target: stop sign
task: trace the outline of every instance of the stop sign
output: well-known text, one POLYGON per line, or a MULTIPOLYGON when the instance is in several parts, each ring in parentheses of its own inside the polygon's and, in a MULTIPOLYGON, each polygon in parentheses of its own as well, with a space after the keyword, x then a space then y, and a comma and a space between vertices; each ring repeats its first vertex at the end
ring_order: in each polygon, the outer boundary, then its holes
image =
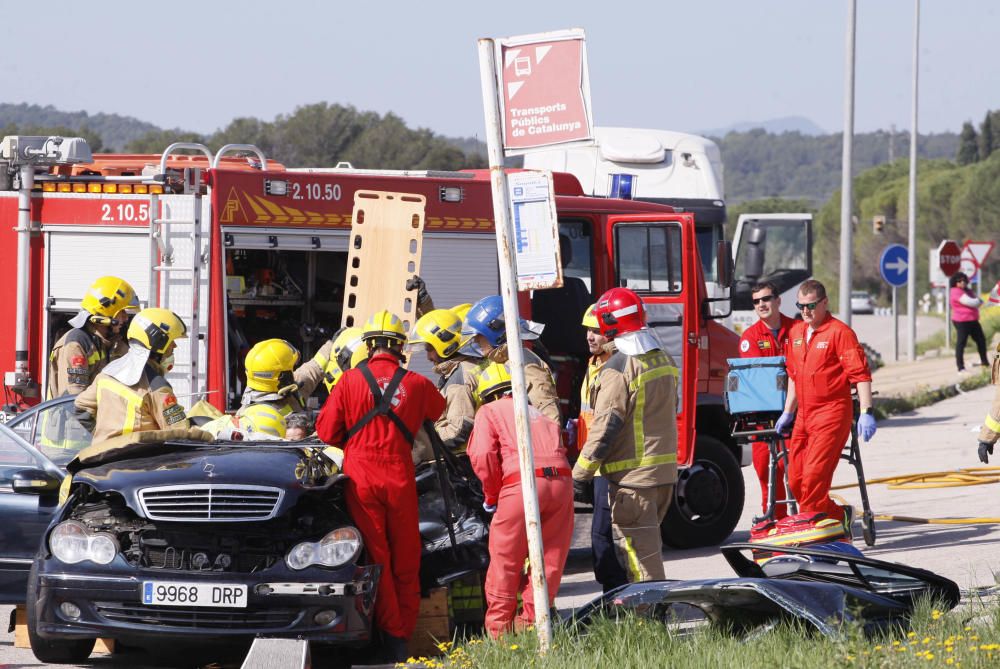
POLYGON ((950 277, 959 271, 961 264, 961 255, 962 251, 958 244, 952 240, 944 240, 938 248, 939 260, 939 265, 941 270, 946 277, 950 277))

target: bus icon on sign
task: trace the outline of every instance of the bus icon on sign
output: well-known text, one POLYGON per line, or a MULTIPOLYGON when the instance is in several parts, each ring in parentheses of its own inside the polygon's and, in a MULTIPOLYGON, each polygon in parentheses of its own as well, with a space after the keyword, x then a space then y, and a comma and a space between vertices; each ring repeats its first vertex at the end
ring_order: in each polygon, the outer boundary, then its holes
POLYGON ((516 57, 514 61, 515 73, 516 76, 529 76, 531 73, 531 60, 529 56, 516 57))

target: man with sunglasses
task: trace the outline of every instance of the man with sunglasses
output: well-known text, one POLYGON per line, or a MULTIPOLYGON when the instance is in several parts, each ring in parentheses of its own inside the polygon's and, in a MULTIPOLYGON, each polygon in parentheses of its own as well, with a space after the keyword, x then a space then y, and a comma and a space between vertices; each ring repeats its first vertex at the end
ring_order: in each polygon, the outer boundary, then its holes
MULTIPOLYGON (((755 312, 759 316, 759 320, 743 332, 739 344, 740 357, 746 358, 784 355, 789 337, 789 332, 796 321, 780 312, 781 301, 775 286, 769 282, 762 282, 753 286, 751 294, 755 312)), ((758 441, 753 444, 753 464, 761 486, 763 512, 767 512, 770 452, 766 442, 758 441)), ((779 520, 787 515, 786 505, 776 504, 774 510, 774 520, 779 520)), ((784 461, 777 461, 776 481, 784 481, 784 461)), ((775 499, 783 499, 786 495, 776 494, 775 499)))
POLYGON ((803 319, 792 327, 786 352, 789 386, 784 412, 776 423, 776 429, 783 434, 795 422, 789 446, 789 484, 798 503, 800 513, 823 514, 828 518, 843 518, 847 531, 851 520, 850 508, 843 509, 828 496, 833 475, 850 432, 853 416, 851 385, 857 388, 861 412, 858 423, 859 436, 867 443, 875 433, 876 427, 872 409, 871 374, 866 356, 851 328, 830 314, 825 287, 817 280, 807 280, 800 286, 797 304, 803 319))

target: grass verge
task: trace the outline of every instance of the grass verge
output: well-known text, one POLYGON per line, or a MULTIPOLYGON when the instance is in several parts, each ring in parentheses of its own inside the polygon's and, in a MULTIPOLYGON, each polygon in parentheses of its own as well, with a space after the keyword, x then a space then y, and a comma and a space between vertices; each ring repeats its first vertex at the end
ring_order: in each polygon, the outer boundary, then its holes
POLYGON ((844 625, 842 638, 835 640, 816 634, 804 624, 784 623, 749 639, 732 635, 712 626, 681 636, 659 622, 633 617, 617 621, 599 621, 584 633, 568 628, 558 629, 548 655, 538 656, 536 636, 530 632, 507 636, 498 641, 475 639, 459 644, 441 644, 446 654, 439 658, 414 658, 403 666, 420 667, 476 669, 519 667, 566 669, 609 667, 616 669, 645 669, 651 667, 680 667, 696 669, 795 667, 801 669, 824 669, 830 667, 961 667, 975 669, 1000 666, 1000 609, 995 603, 988 605, 976 603, 945 614, 928 604, 918 605, 909 631, 865 635, 858 623, 844 625))

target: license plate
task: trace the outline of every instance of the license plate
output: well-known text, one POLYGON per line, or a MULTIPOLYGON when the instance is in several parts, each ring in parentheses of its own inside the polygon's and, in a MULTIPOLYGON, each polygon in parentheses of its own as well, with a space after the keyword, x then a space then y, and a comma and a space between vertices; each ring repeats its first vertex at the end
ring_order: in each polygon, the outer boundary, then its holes
POLYGON ((203 607, 247 608, 247 585, 237 584, 147 581, 143 582, 142 599, 144 605, 203 607))

